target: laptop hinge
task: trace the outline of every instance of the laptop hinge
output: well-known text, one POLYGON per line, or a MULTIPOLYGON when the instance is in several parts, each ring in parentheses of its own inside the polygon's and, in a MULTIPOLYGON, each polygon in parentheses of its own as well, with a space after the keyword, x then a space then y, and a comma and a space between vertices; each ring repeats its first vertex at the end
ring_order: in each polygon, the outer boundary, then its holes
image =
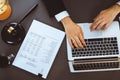
POLYGON ((75 63, 79 63, 92 62, 98 62, 111 61, 119 61, 120 63, 120 58, 116 57, 108 57, 106 58, 95 58, 89 59, 91 58, 87 59, 74 59, 73 63, 74 62, 75 63))

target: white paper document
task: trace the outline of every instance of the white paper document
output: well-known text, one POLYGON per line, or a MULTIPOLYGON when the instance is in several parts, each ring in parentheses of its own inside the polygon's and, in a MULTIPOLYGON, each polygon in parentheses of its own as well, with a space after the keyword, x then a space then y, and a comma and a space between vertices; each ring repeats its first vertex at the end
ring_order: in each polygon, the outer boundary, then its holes
POLYGON ((34 19, 23 42, 21 46, 13 63, 13 65, 27 71, 36 75, 41 74, 43 78, 46 78, 49 72, 55 58, 62 42, 65 34, 64 32, 54 28, 41 22, 39 22, 35 20, 34 19))

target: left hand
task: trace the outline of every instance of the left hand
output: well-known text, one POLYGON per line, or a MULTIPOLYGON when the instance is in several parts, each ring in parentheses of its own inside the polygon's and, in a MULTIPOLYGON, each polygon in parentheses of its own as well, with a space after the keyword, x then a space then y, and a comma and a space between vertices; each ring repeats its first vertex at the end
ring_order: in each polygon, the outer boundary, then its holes
POLYGON ((100 12, 100 14, 95 18, 93 24, 92 22, 91 28, 90 26, 91 31, 96 30, 106 30, 110 25, 113 21, 114 19, 120 11, 120 6, 116 4, 116 5, 113 6, 100 12))

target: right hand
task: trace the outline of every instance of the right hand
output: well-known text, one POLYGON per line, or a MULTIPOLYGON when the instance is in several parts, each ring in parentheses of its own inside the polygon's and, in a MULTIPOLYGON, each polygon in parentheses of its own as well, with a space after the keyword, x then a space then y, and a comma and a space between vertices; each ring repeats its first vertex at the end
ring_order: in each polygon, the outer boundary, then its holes
POLYGON ((69 16, 66 17, 61 20, 61 21, 65 29, 66 35, 70 44, 70 45, 73 49, 74 47, 79 48, 83 48, 86 44, 84 40, 84 35, 82 30, 80 26, 79 26, 75 23, 73 22, 69 16))

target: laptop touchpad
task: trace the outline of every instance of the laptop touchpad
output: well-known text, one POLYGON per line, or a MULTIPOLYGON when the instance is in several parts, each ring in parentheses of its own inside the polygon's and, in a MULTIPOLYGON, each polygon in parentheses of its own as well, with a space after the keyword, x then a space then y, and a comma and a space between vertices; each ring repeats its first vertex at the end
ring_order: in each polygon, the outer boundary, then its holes
POLYGON ((90 31, 90 27, 91 23, 80 23, 77 25, 81 26, 82 30, 83 30, 85 39, 94 38, 102 36, 102 31, 101 30, 97 31, 90 31))

